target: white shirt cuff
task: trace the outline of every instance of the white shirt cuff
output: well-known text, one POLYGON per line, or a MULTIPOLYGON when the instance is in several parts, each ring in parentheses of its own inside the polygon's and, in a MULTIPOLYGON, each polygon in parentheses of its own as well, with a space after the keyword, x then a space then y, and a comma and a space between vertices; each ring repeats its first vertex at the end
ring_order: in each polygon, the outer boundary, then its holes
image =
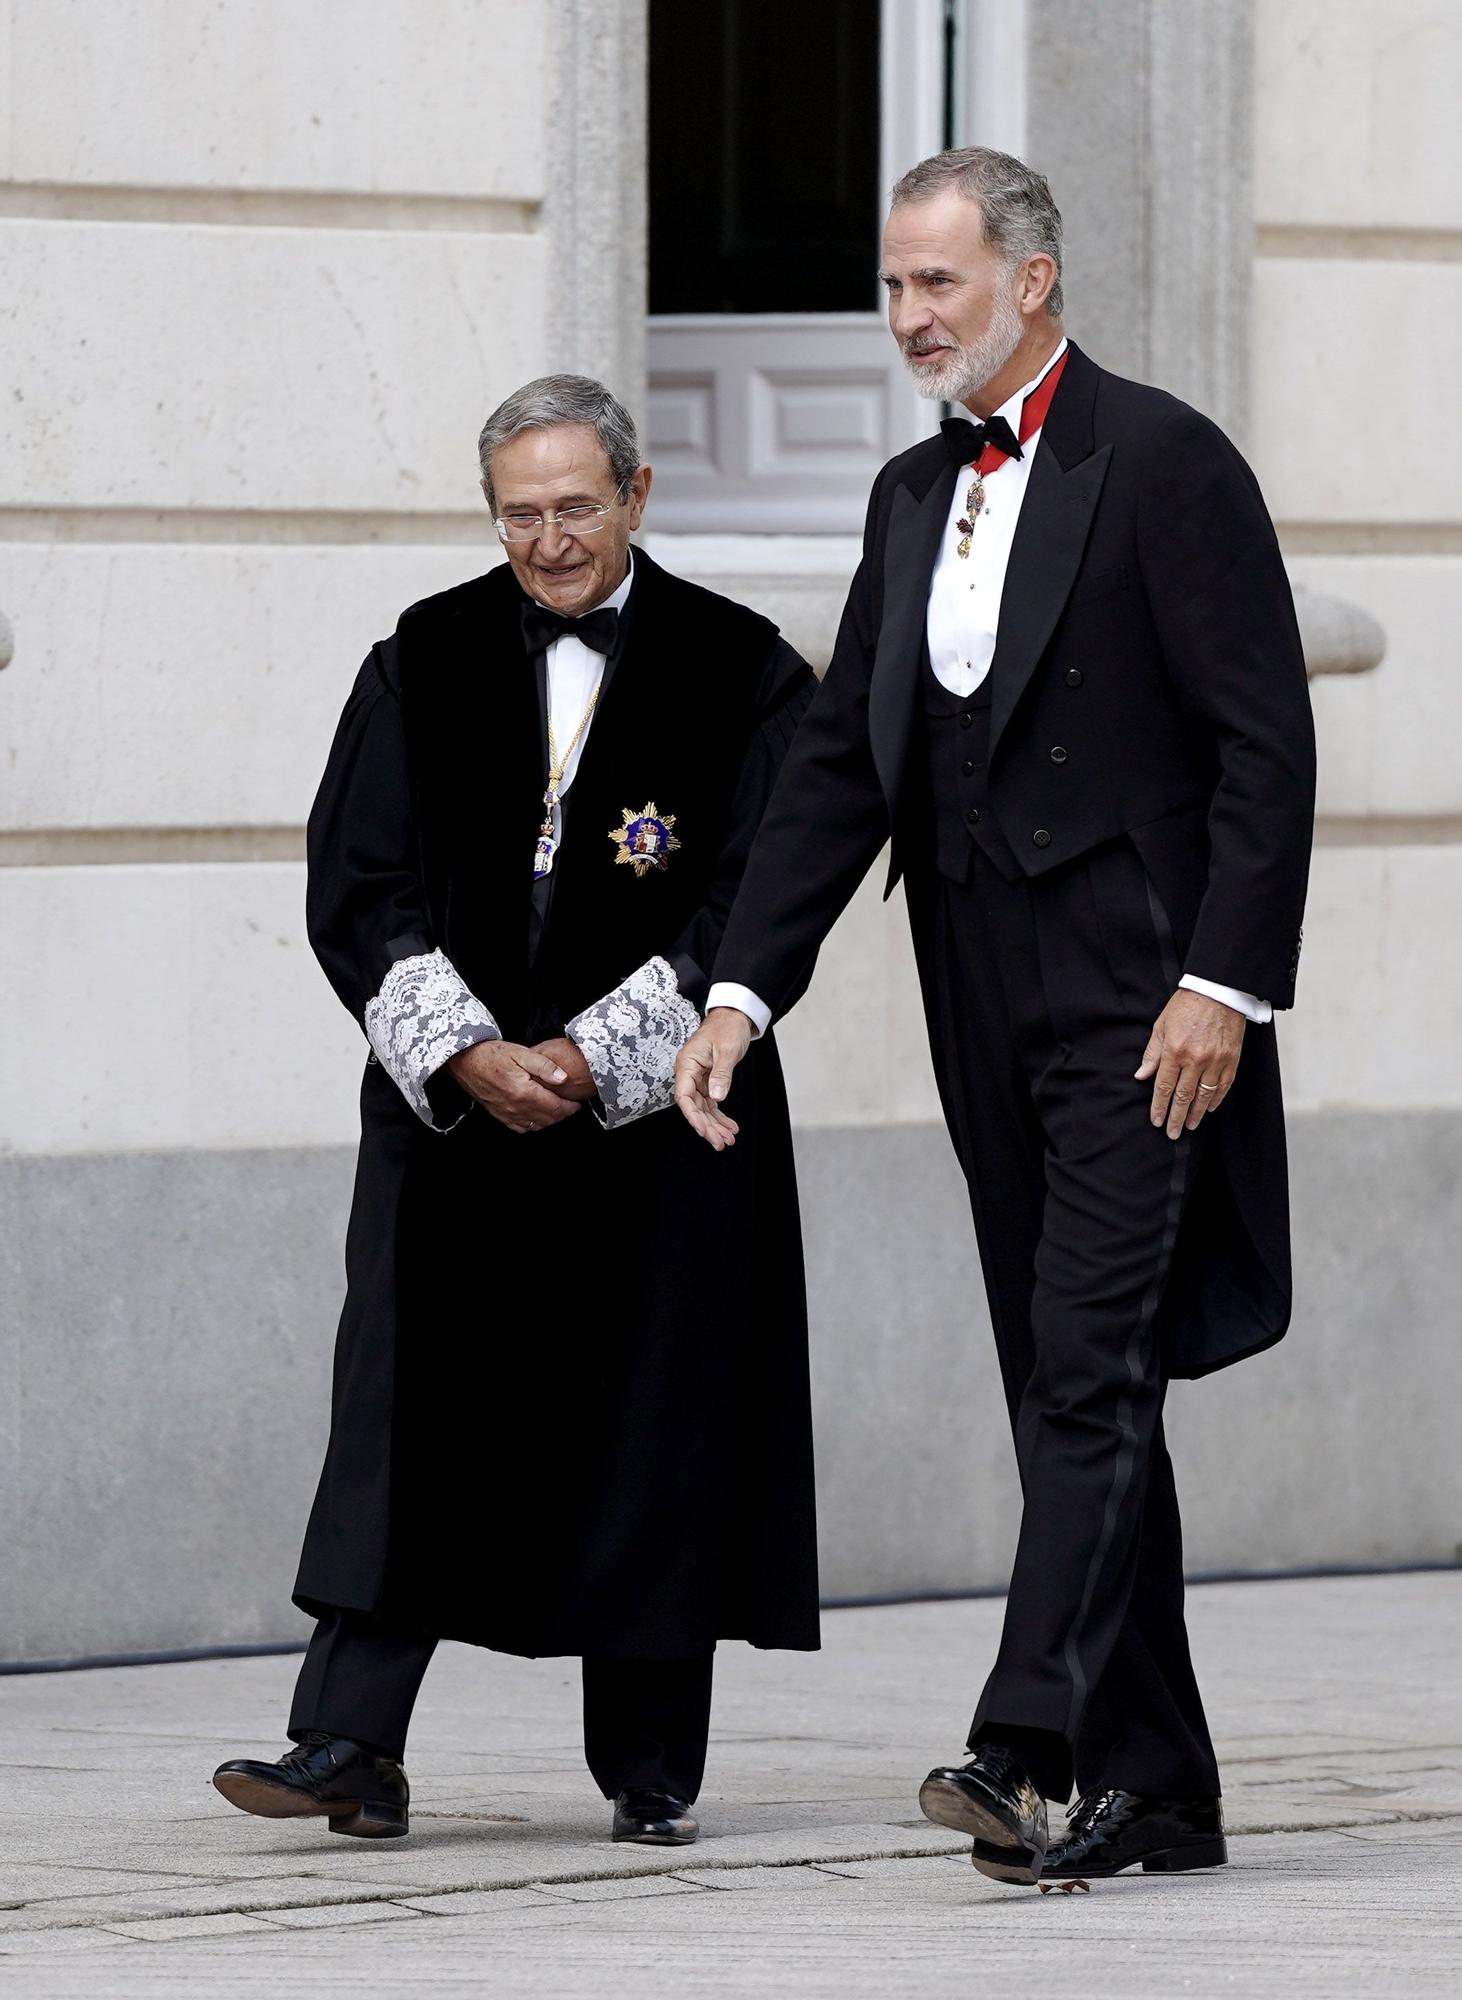
POLYGON ((731 1007, 743 1012, 753 1024, 753 1040, 758 1039, 768 1030, 772 1017, 770 1008, 751 990, 735 982, 717 982, 712 984, 707 995, 706 1012, 718 1006, 731 1007))
POLYGON ((1272 1021, 1272 1003, 1245 992, 1195 976, 1184 974, 1180 980, 1180 987, 1203 995, 1221 1003, 1243 1014, 1251 1022, 1262 1025, 1272 1021))

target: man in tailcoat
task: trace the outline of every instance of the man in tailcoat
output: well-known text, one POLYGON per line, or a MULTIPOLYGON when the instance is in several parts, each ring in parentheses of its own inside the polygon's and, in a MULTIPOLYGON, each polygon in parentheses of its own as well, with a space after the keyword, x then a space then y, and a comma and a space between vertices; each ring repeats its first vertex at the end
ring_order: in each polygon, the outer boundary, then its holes
POLYGON ((628 412, 596 381, 556 375, 526 385, 489 417, 479 442, 483 484, 508 563, 409 609, 362 665, 309 824, 308 934, 327 975, 370 1041, 328 1452, 306 1538, 294 1600, 318 1620, 299 1678, 283 1759, 225 1763, 214 1780, 231 1803, 265 1816, 327 1815, 336 1832, 383 1837, 408 1831, 404 1748, 412 1703, 441 1637, 517 1654, 582 1656, 586 1757, 621 1838, 662 1843, 694 1839, 717 1639, 811 1650, 818 1632, 805 1306, 790 1128, 775 1050, 758 1048, 745 1107, 752 1144, 729 1178, 668 1107, 676 1051, 699 1021, 707 975, 755 828, 813 684, 811 671, 764 617, 672 576, 630 544, 651 487, 628 412), (703 1281, 707 1232, 718 1275, 703 1281))
MULTIPOLYGON (((1021 1481, 1024 1511, 1000 1648, 968 1733, 969 1762, 932 1771, 920 1795, 927 1816, 972 1833, 975 1866, 1005 1881, 1214 1865, 1225 1858, 1219 1778, 1185 1637, 1179 1513, 1161 1418, 1166 1385, 1266 1348, 1286 1331, 1291 1295, 1284 1133, 1272 1011, 1293 1001, 1312 823, 1314 752, 1304 661, 1277 540, 1248 466, 1213 424, 1169 395, 1110 375, 1064 337, 1060 219, 1044 179, 1010 156, 972 147, 922 162, 897 185, 882 247, 891 327, 923 392, 969 410, 885 466, 872 491, 863 546, 830 668, 782 771, 718 952, 707 1020, 682 1054, 677 1092, 690 1123, 719 1150, 738 1138, 724 1103, 733 1068, 804 984, 813 954, 884 843, 892 841, 887 887, 904 880, 942 1106, 968 1183, 1021 1481), (1078 1802, 1049 1857, 1045 1799, 1070 1796, 1078 1802)), ((972 1410, 969 1450, 987 1450, 972 1410)))

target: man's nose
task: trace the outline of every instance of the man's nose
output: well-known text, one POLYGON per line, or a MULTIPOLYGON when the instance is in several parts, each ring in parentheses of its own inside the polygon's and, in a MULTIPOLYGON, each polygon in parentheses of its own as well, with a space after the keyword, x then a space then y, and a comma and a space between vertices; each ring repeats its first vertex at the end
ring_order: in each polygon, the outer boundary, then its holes
POLYGON ((898 340, 903 341, 914 335, 925 333, 932 323, 933 315, 927 305, 909 299, 906 295, 901 297, 895 307, 892 320, 892 328, 898 340))
POLYGON ((545 517, 539 538, 540 551, 551 560, 562 552, 570 539, 568 532, 564 530, 556 517, 545 517))

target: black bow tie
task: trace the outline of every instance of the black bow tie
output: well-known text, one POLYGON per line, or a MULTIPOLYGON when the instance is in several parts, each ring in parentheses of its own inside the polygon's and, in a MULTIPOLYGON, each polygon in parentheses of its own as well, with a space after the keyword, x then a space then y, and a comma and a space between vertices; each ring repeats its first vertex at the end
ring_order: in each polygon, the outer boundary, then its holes
POLYGON ((521 617, 524 640, 530 652, 544 651, 559 638, 569 634, 594 650, 607 656, 613 649, 617 636, 619 613, 613 608, 601 608, 577 618, 563 615, 530 600, 522 603, 521 617))
POLYGON ((1006 420, 997 414, 981 424, 974 424, 963 418, 947 418, 940 425, 953 463, 957 465, 976 462, 986 446, 994 446, 1011 458, 1018 460, 1024 458, 1022 448, 1006 420))

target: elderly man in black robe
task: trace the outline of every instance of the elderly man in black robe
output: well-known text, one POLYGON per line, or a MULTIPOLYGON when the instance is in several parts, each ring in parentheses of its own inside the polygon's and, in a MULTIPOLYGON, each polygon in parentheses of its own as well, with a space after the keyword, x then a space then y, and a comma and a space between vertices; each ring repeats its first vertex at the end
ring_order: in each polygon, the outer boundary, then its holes
POLYGON ((774 1049, 758 1046, 731 1174, 671 1115, 674 1054, 698 1023, 719 938, 775 775, 814 684, 808 667, 764 617, 670 575, 632 545, 651 485, 628 413, 601 384, 555 375, 524 386, 489 418, 479 442, 484 487, 508 564, 411 607, 362 665, 309 823, 309 935, 329 980, 370 1041, 328 1452, 305 1542, 294 1600, 318 1621, 301 1669, 282 1759, 225 1763, 214 1783, 235 1806, 270 1817, 324 1815, 335 1832, 384 1837, 408 1832, 404 1744, 418 1686, 441 1637, 526 1656, 581 1656, 586 1758, 624 1840, 690 1841, 705 1757, 716 1641, 811 1650, 819 1643, 803 1269, 786 1098, 774 1049), (717 1275, 704 1280, 708 1216, 717 1275))

